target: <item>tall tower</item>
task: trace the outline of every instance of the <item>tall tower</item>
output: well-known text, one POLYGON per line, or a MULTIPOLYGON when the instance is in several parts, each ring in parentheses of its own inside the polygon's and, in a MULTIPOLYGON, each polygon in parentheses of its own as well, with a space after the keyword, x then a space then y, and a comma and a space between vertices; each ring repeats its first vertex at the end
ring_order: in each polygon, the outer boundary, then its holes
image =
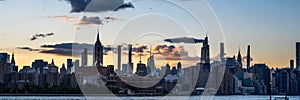
POLYGON ((118 46, 118 71, 121 71, 121 47, 123 46, 119 45, 118 46))
POLYGON ((15 63, 14 54, 13 52, 11 61, 10 70, 12 72, 17 72, 18 69, 15 69, 15 65, 17 65, 15 63))
POLYGON ((132 63, 132 45, 130 43, 128 46, 128 63, 132 63))
POLYGON ((84 51, 82 53, 81 57, 82 57, 81 61, 82 67, 86 67, 87 65, 88 59, 87 48, 84 48, 84 51))
POLYGON ((51 65, 54 66, 55 66, 54 59, 52 57, 51 65))
POLYGON ((291 59, 290 62, 290 70, 293 71, 294 71, 294 60, 291 59))
POLYGON ((128 46, 128 59, 127 72, 128 74, 132 74, 133 73, 133 69, 132 56, 132 46, 130 43, 128 46))
POLYGON ((250 63, 251 59, 250 54, 250 45, 248 45, 247 52, 247 70, 251 69, 250 68, 250 63))
POLYGON ((296 71, 300 71, 300 42, 296 42, 296 71))
POLYGON ((243 63, 242 65, 242 57, 240 51, 240 50, 239 48, 237 60, 240 66, 238 67, 242 67, 243 63))
POLYGON ((103 47, 101 42, 100 41, 99 34, 99 30, 98 28, 97 38, 94 48, 94 60, 93 64, 94 64, 98 67, 103 67, 103 47))
POLYGON ((68 74, 71 74, 72 73, 73 63, 72 59, 67 59, 67 68, 68 74))
POLYGON ((220 43, 220 62, 223 63, 224 63, 225 59, 224 60, 225 52, 224 43, 220 43))
POLYGON ((208 37, 206 36, 203 43, 203 47, 201 49, 201 62, 206 63, 204 64, 209 64, 210 62, 210 54, 209 50, 208 37))
POLYGON ((14 53, 12 55, 11 64, 12 66, 16 66, 15 65, 14 53))
POLYGON ((178 73, 181 73, 182 67, 181 62, 179 62, 178 61, 177 66, 178 73))

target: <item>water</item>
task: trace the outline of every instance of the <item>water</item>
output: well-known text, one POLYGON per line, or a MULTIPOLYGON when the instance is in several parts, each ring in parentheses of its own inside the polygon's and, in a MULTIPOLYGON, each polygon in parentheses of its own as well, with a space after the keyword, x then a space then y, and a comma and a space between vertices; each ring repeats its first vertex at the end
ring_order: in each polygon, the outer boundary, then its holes
MULTIPOLYGON (((0 96, 0 99, 3 100, 114 100, 118 99, 127 100, 154 100, 158 99, 169 100, 186 100, 184 99, 193 100, 198 100, 202 98, 202 100, 212 99, 213 100, 269 100, 269 96, 255 96, 257 95, 249 96, 244 96, 240 95, 242 96, 190 96, 192 97, 180 96, 162 97, 161 96, 149 97, 112 97, 104 96, 106 97, 94 96, 86 96, 88 97, 80 96, 0 96)), ((289 100, 300 100, 300 96, 289 96, 289 100)), ((283 96, 273 96, 273 100, 276 97, 285 97, 283 96)))

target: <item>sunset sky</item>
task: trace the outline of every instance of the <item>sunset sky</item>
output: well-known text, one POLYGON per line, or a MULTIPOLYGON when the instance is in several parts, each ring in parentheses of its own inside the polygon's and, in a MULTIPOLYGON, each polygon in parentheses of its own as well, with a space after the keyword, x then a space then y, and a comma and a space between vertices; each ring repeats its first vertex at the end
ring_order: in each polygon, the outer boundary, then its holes
MULTIPOLYGON (((69 0, 28 0, 24 1, 16 0, 4 0, 0 2, 0 10, 1 14, 0 21, 0 52, 15 53, 16 62, 20 69, 23 65, 29 65, 36 59, 43 59, 49 62, 54 58, 56 65, 60 67, 62 63, 66 63, 66 58, 74 58, 69 54, 53 52, 58 49, 49 46, 67 46, 62 43, 84 43, 93 44, 96 38, 97 28, 100 25, 101 40, 102 44, 108 47, 108 45, 114 47, 120 44, 129 43, 144 45, 149 49, 151 44, 153 48, 158 45, 175 45, 176 49, 173 53, 181 51, 187 52, 190 60, 184 60, 185 67, 193 64, 197 61, 191 59, 199 57, 201 44, 172 44, 162 41, 168 38, 185 37, 204 38, 206 34, 210 38, 211 52, 211 57, 216 57, 219 53, 219 42, 225 42, 225 49, 228 56, 237 55, 238 49, 241 49, 242 56, 246 56, 246 49, 247 45, 251 45, 251 56, 254 58, 252 64, 257 63, 265 63, 271 67, 288 67, 290 59, 295 59, 295 43, 300 40, 300 0, 209 0, 205 1, 214 12, 222 28, 224 33, 215 33, 212 27, 205 27, 208 29, 203 29, 189 13, 174 4, 160 0, 124 0, 125 3, 130 1, 135 8, 126 8, 113 11, 109 9, 97 12, 92 11, 93 5, 87 7, 86 11, 77 11, 72 7, 69 0), (140 14, 144 16, 134 17, 140 14)), ((115 63, 116 55, 110 51, 105 57, 105 65, 115 63)), ((192 8, 200 8, 197 4, 197 0, 175 0, 173 1, 188 2, 192 8)), ((167 60, 161 64, 167 63, 174 64, 178 61, 171 60, 167 60)), ((125 52, 122 59, 123 64, 127 62, 127 57, 125 52)), ((135 63, 138 63, 138 56, 134 56, 135 63)), ((145 61, 148 56, 142 57, 145 61)), ((213 21, 213 18, 206 21, 213 21)), ((210 13, 204 11, 203 14, 210 13)), ((88 60, 92 61, 91 56, 88 60)))

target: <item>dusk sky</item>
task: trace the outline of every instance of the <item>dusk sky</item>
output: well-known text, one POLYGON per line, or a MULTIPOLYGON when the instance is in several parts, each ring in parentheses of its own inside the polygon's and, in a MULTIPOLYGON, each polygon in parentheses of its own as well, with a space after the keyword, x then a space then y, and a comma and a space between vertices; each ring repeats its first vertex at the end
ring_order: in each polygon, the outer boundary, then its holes
MULTIPOLYGON (((72 56, 63 55, 45 52, 53 48, 42 48, 41 45, 52 45, 64 43, 72 43, 76 42, 93 44, 96 38, 97 24, 104 23, 100 25, 101 41, 103 45, 114 45, 128 42, 131 40, 148 32, 158 34, 164 33, 165 37, 159 35, 147 36, 141 39, 137 39, 136 43, 140 44, 149 45, 167 44, 163 40, 167 38, 184 37, 204 38, 206 33, 210 39, 211 51, 211 57, 217 56, 219 52, 219 41, 225 42, 225 49, 228 56, 237 55, 238 49, 241 49, 242 56, 246 56, 246 49, 247 45, 251 45, 251 56, 254 58, 252 64, 257 63, 265 63, 271 67, 288 67, 290 59, 295 59, 295 43, 300 40, 300 0, 207 0, 207 2, 215 13, 224 32, 224 38, 221 33, 214 33, 208 29, 197 28, 200 24, 195 22, 195 19, 183 10, 172 4, 161 1, 153 0, 125 0, 125 2, 132 1, 134 8, 121 9, 117 11, 87 12, 71 12, 72 8, 70 3, 65 0, 28 0, 24 1, 16 0, 5 0, 0 2, 0 12, 2 12, 0 20, 0 52, 15 53, 16 62, 19 68, 25 65, 30 65, 34 59, 43 59, 50 62, 53 57, 58 67, 65 63, 67 58, 72 58, 72 56), (158 12, 163 13, 167 16, 152 14, 147 16, 132 18, 137 13, 149 13, 158 12), (17 47, 30 47, 32 51, 21 49, 17 47), (36 36, 32 38, 35 34, 43 34, 47 36, 36 36), (43 49, 44 53, 33 49, 43 49), (103 19, 108 15, 112 15, 106 20, 103 19), (84 20, 82 16, 87 16, 86 18, 91 20, 84 20), (97 22, 99 19, 105 21, 97 22), (226 40, 217 40, 221 38, 226 40), (181 26, 187 26, 184 28, 181 26), (121 25, 128 24, 125 26, 121 25)), ((195 57, 199 56, 201 44, 194 45, 192 44, 176 44, 176 46, 185 45, 185 49, 188 53, 190 57, 195 57)), ((198 0, 174 0, 182 2, 195 2, 198 0)), ((113 57, 106 56, 105 59, 112 59, 113 57)), ((197 5, 190 5, 194 8, 197 8, 197 5)), ((111 65, 111 62, 106 63, 111 65)))

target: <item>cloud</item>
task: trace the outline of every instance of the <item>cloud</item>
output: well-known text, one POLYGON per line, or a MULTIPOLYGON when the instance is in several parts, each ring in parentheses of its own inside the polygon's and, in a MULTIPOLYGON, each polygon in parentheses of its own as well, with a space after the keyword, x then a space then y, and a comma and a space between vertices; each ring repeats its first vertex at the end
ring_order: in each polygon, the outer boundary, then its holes
POLYGON ((191 43, 195 44, 196 43, 201 43, 205 41, 201 39, 200 39, 185 37, 181 37, 179 38, 166 39, 163 41, 171 43, 191 43))
MULTIPOLYGON (((43 49, 43 50, 40 51, 40 53, 44 53, 60 55, 65 56, 80 56, 84 49, 85 48, 89 49, 88 50, 88 54, 92 55, 93 54, 94 46, 93 44, 79 43, 59 43, 61 44, 47 45, 42 45, 41 48, 47 48, 48 50, 43 49)), ((115 48, 108 46, 106 46, 103 48, 104 54, 107 54, 107 52, 115 50, 115 48)))
POLYGON ((188 51, 185 50, 183 46, 179 46, 177 47, 173 45, 167 46, 169 45, 155 45, 152 49, 151 51, 152 53, 153 54, 162 56, 157 59, 164 60, 198 60, 201 58, 197 57, 191 57, 188 55, 188 51))
POLYGON ((86 7, 92 0, 65 0, 68 1, 71 5, 72 8, 71 12, 80 12, 84 11, 86 7))
POLYGON ((142 45, 138 45, 140 46, 134 46, 132 49, 133 52, 138 53, 142 53, 149 48, 146 47, 148 46, 142 45))
POLYGON ((79 25, 87 25, 94 24, 98 25, 102 24, 102 22, 100 18, 98 16, 94 17, 83 16, 81 19, 77 20, 78 21, 74 24, 79 25))
POLYGON ((65 21, 69 21, 71 19, 76 20, 76 18, 72 16, 62 15, 58 16, 49 16, 46 18, 52 18, 63 19, 65 21))
MULTIPOLYGON (((78 18, 71 16, 62 15, 60 16, 48 16, 47 18, 61 19, 65 21, 66 22, 71 22, 73 21, 75 25, 89 25, 94 24, 98 25, 103 24, 103 20, 101 20, 101 18, 97 16, 83 16, 82 18, 78 18)), ((118 19, 117 18, 113 19, 110 20, 114 21, 118 19)), ((105 17, 105 19, 111 18, 109 17, 105 17)))
POLYGON ((123 21, 123 19, 117 18, 112 16, 108 16, 104 18, 105 20, 118 21, 123 21))
POLYGON ((124 5, 124 0, 65 0, 68 1, 71 5, 72 9, 71 12, 76 12, 74 13, 81 12, 97 12, 114 11, 118 11, 120 9, 130 8, 134 8, 134 6, 130 3, 125 3, 124 5))
POLYGON ((158 54, 165 56, 175 57, 179 57, 188 56, 188 54, 186 50, 184 50, 183 46, 176 47, 172 45, 169 46, 165 45, 157 45, 152 48, 152 52, 158 54))
POLYGON ((121 9, 131 8, 135 8, 130 2, 129 3, 125 3, 114 10, 115 11, 117 11, 121 9))
POLYGON ((28 47, 17 47, 17 49, 19 49, 31 51, 40 51, 40 49, 35 49, 28 47))
POLYGON ((53 35, 55 34, 51 32, 51 33, 40 34, 36 34, 31 37, 30 40, 32 41, 42 38, 48 37, 53 35))

